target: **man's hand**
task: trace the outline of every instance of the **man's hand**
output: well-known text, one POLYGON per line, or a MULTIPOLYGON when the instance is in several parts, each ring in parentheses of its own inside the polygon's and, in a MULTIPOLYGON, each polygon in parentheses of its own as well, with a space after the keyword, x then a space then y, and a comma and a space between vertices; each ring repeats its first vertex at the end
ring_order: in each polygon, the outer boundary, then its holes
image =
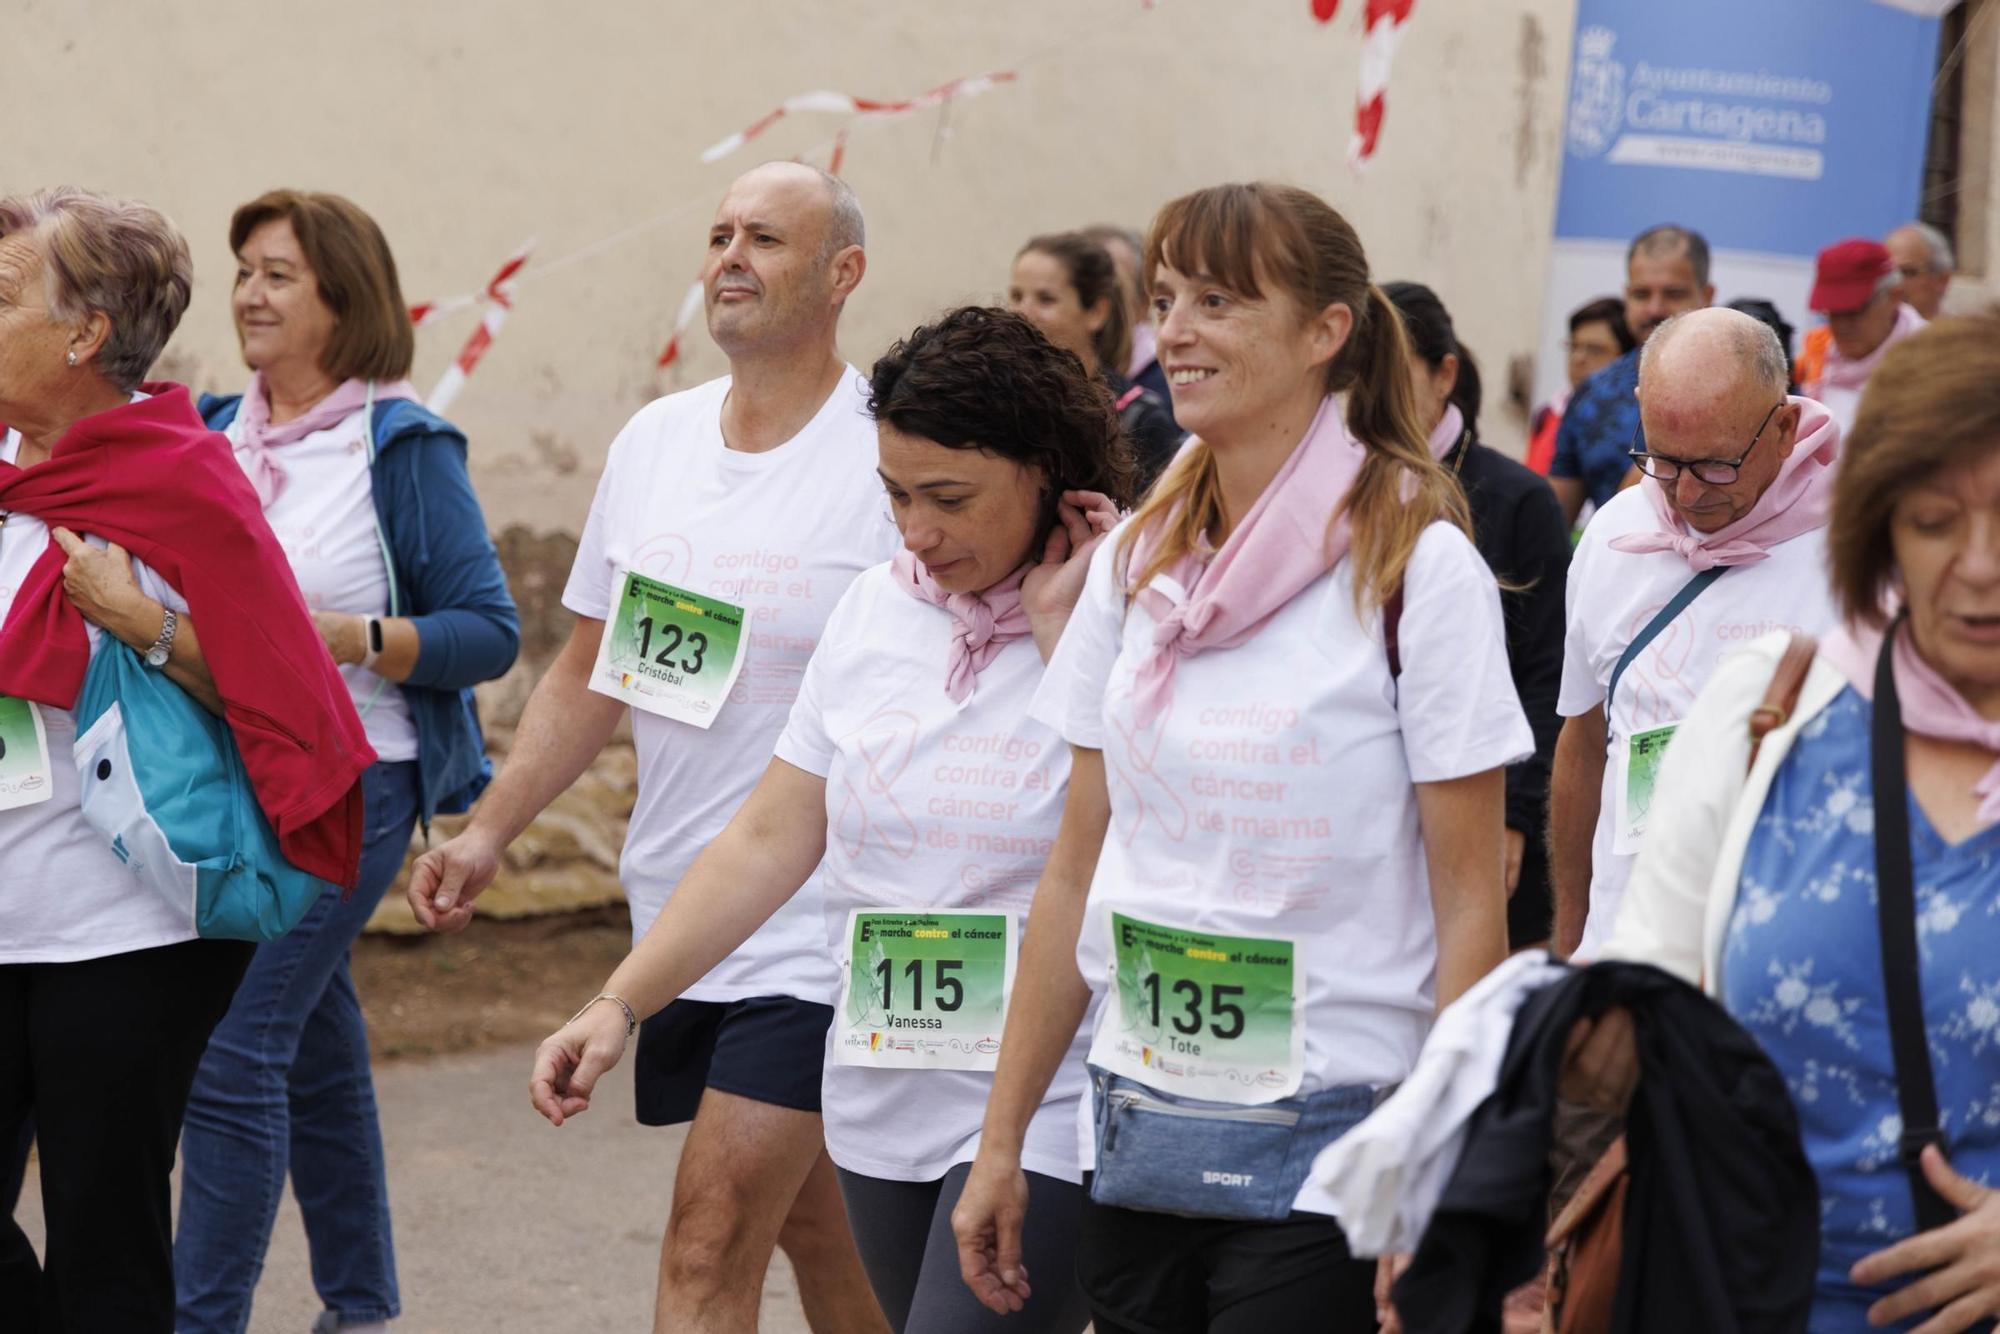
POLYGON ((461 931, 472 919, 474 899, 496 878, 502 849, 474 827, 469 828, 456 837, 422 855, 412 869, 406 892, 407 901, 420 924, 433 931, 461 931))

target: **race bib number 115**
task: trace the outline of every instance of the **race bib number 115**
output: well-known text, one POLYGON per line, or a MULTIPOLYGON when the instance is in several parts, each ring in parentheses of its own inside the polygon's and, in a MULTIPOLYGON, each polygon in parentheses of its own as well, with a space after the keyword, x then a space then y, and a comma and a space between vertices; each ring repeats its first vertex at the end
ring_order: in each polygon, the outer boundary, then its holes
POLYGON ((628 571, 621 577, 614 606, 606 622, 590 684, 592 689, 646 711, 705 729, 712 726, 743 666, 743 607, 708 597, 628 571))
POLYGON ((961 910, 901 911, 854 911, 850 915, 835 1051, 836 1063, 887 1068, 995 1070, 1016 956, 1015 923, 1012 914, 961 910))

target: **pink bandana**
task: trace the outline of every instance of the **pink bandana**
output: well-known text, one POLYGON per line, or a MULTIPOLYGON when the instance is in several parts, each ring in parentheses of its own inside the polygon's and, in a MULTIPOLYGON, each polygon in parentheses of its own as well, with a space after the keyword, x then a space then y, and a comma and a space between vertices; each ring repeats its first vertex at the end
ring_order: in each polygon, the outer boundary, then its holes
MULTIPOLYGON (((367 382, 351 378, 337 387, 301 416, 276 427, 269 424, 269 404, 262 371, 255 372, 243 396, 229 434, 240 464, 250 479, 263 507, 267 510, 282 491, 287 478, 276 457, 276 449, 338 424, 367 405, 367 382)), ((421 402, 418 393, 408 381, 377 385, 374 396, 377 403, 400 399, 421 402)))
MULTIPOLYGON (((2000 720, 1991 720, 1978 713, 1916 650, 1906 624, 1896 640, 1892 666, 1903 724, 1907 730, 1938 740, 1971 742, 1996 755, 1995 763, 1974 786, 1974 793, 1982 799, 1977 813, 1982 823, 2000 822, 2000 720)), ((1877 661, 1884 631, 1846 623, 1824 638, 1819 654, 1840 671, 1863 698, 1873 699, 1877 661)))
POLYGON ((1911 334, 1925 327, 1927 323, 1910 305, 1903 304, 1898 307, 1897 319, 1891 331, 1879 346, 1865 358, 1850 360, 1841 355, 1837 343, 1829 341, 1823 368, 1817 388, 1835 388, 1860 392, 1891 346, 1911 334))
POLYGON ((1800 535, 1826 526, 1841 430, 1825 407, 1811 400, 1794 396, 1786 400, 1802 407, 1797 440, 1776 477, 1745 516, 1713 534, 1697 534, 1686 529, 1671 506, 1661 483, 1649 477, 1640 485, 1651 504, 1659 526, 1655 531, 1628 534, 1611 540, 1612 549, 1629 553, 1675 551, 1696 573, 1717 566, 1746 565, 1766 560, 1770 548, 1800 535))
MULTIPOLYGON (((1366 457, 1365 447, 1350 435, 1342 418, 1342 401, 1329 395, 1304 436, 1250 510, 1212 556, 1190 552, 1163 572, 1186 592, 1179 603, 1150 583, 1134 597, 1156 620, 1151 653, 1138 669, 1135 691, 1135 722, 1142 730, 1158 718, 1171 701, 1178 660, 1212 648, 1233 647, 1251 639, 1271 616, 1338 562, 1349 546, 1350 532, 1345 518, 1329 532, 1329 522, 1355 481, 1366 457)), ((1128 571, 1142 570, 1157 539, 1155 529, 1139 533, 1129 552, 1128 571)))
POLYGON ((1135 379, 1157 359, 1157 330, 1150 320, 1141 320, 1132 331, 1132 350, 1125 373, 1126 379, 1135 379))
POLYGON ((1434 457, 1441 461, 1448 456, 1460 441, 1464 433, 1464 422, 1462 412, 1456 404, 1447 404, 1441 419, 1431 432, 1429 439, 1430 450, 1434 457))
POLYGON ((892 563, 893 582, 910 596, 946 610, 952 618, 952 635, 945 668, 945 692, 955 703, 962 703, 974 693, 977 675, 1009 641, 1030 634, 1030 622, 1021 605, 1021 585, 1030 566, 1025 565, 981 593, 948 593, 936 584, 920 560, 907 550, 899 550, 892 563))

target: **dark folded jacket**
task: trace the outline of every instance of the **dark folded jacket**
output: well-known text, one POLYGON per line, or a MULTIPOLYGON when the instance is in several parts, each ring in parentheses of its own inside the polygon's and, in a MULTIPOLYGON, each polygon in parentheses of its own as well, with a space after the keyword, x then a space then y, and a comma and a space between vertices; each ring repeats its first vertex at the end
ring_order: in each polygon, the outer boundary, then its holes
POLYGON ((1618 1334, 1792 1334, 1806 1330, 1819 1252, 1818 1187, 1801 1148, 1796 1116, 1781 1077, 1753 1040, 1704 994, 1645 964, 1602 963, 1580 971, 1530 998, 1517 1017, 1495 1093, 1473 1114, 1463 1155, 1394 1298, 1408 1334, 1499 1333, 1504 1295, 1539 1272, 1551 1181, 1548 1160, 1564 1044, 1576 1020, 1622 1005, 1634 1015, 1640 1074, 1627 1122, 1630 1181, 1613 1330, 1618 1334))

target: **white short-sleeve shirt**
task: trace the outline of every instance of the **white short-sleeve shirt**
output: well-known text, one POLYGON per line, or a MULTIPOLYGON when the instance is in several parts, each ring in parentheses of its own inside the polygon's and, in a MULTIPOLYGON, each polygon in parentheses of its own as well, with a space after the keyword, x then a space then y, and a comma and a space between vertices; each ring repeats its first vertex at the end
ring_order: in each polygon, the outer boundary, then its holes
MULTIPOLYGON (((1169 708, 1145 730, 1134 726, 1135 673, 1151 647, 1155 618, 1118 588, 1120 532, 1103 545, 1031 711, 1076 745, 1103 750, 1111 807, 1111 823, 1091 887, 1077 952, 1078 967, 1098 1000, 1110 984, 1111 913, 1218 934, 1292 939, 1303 963, 1304 1095, 1334 1086, 1395 1084, 1409 1074, 1434 1015, 1435 923, 1413 784, 1465 777, 1526 758, 1534 743, 1511 681, 1495 578, 1464 534, 1441 522, 1424 531, 1408 567, 1399 636, 1402 675, 1392 679, 1379 612, 1357 615, 1347 557, 1288 602, 1246 643, 1181 659, 1169 708)), ((1088 1110, 1079 1119, 1080 1151, 1087 1165, 1094 1160, 1088 1110)))
MULTIPOLYGON (((822 872, 826 950, 836 959, 847 945, 849 914, 854 909, 978 909, 1010 911, 1021 928, 1058 829, 1069 771, 1069 748, 1052 729, 1027 715, 1044 666, 1031 636, 1011 640, 981 669, 973 695, 955 703, 944 688, 952 625, 950 613, 897 589, 887 564, 857 578, 827 625, 776 753, 780 759, 827 780, 828 840, 822 872)), ((846 1170, 886 1179, 929 1181, 975 1156, 992 1075, 968 1070, 894 1070, 838 1064, 832 1056, 835 1024, 824 1079, 823 1115, 829 1153, 846 1170)), ((1081 1179, 1073 1141, 1076 1110, 1084 1095, 1086 1035, 1080 1034, 1029 1126, 1022 1157, 1026 1169, 1073 1182, 1081 1179)))
MULTIPOLYGON (((409 608, 391 609, 385 537, 378 532, 367 437, 368 413, 359 409, 344 420, 279 448, 275 454, 286 481, 264 513, 287 556, 308 609, 368 616, 409 615, 409 608)), ((418 757, 418 740, 414 720, 400 687, 356 663, 338 666, 362 721, 367 738, 381 762, 412 761, 418 757)), ((247 465, 247 451, 237 451, 238 463, 247 465)), ((237 434, 234 422, 228 436, 234 444, 237 434)))
MULTIPOLYGON (((851 368, 812 420, 792 440, 759 454, 729 450, 721 439, 720 414, 730 383, 727 377, 660 399, 640 410, 614 441, 563 597, 564 606, 581 616, 605 619, 626 569, 740 605, 745 609, 744 665, 727 701, 707 731, 636 709, 631 714, 640 785, 621 860, 620 877, 631 907, 635 942, 648 929, 693 859, 725 826, 765 770, 827 618, 855 575, 892 555, 897 539, 878 476, 875 427, 865 411, 866 381, 851 368)), ((691 999, 719 1002, 774 994, 831 1004, 838 979, 824 942, 818 874, 752 938, 684 994, 691 999)))
MULTIPOLYGON (((1823 528, 1773 546, 1764 561, 1731 568, 1712 583, 1640 652, 1618 683, 1618 695, 1607 710, 1608 753, 1593 844, 1590 901, 1579 957, 1593 958, 1607 940, 1636 856, 1616 852, 1621 757, 1626 739, 1641 731, 1679 723, 1724 655, 1778 629, 1821 635, 1837 620, 1825 566, 1823 528)), ((1657 523, 1649 498, 1637 487, 1619 493, 1591 520, 1574 556, 1567 586, 1567 624, 1558 711, 1564 717, 1581 715, 1604 703, 1612 671, 1629 645, 1694 574, 1685 560, 1671 551, 1627 553, 1609 547, 1616 537, 1655 530, 1657 523)))
MULTIPOLYGON (((71 751, 77 734, 71 711, 40 705, 50 760, 52 796, 39 804, 0 811, 0 964, 74 962, 178 943, 198 937, 186 902, 170 902, 146 886, 116 857, 104 835, 84 821, 81 808, 81 787, 71 751)), ((10 615, 17 592, 49 543, 47 526, 31 515, 15 512, 0 520, 0 625, 10 615)), ((134 572, 143 593, 178 612, 187 612, 186 602, 151 569, 135 559, 134 572)), ((19 433, 8 431, 0 445, 0 461, 13 463, 21 444, 19 433)), ((93 625, 87 628, 93 653, 102 642, 103 632, 93 625)), ((102 541, 86 533, 84 538, 102 547, 102 541)))

